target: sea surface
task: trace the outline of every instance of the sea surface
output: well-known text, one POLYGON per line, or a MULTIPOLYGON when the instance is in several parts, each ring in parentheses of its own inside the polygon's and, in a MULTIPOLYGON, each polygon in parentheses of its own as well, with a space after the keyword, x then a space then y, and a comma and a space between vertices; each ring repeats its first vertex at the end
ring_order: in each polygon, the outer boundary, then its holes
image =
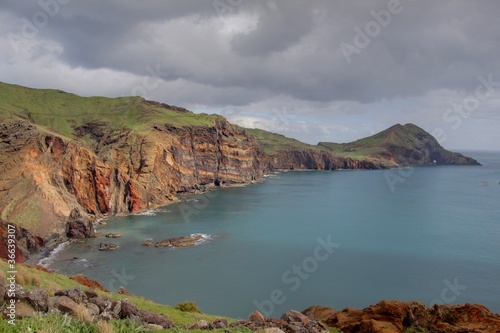
POLYGON ((142 295, 164 304, 174 305, 183 301, 195 301, 204 312, 246 319, 255 308, 268 316, 279 316, 288 309, 302 310, 312 305, 325 305, 339 310, 348 307, 363 308, 385 299, 416 300, 428 305, 436 303, 481 303, 500 314, 500 152, 464 152, 480 161, 484 166, 430 166, 396 170, 313 172, 285 172, 268 175, 264 182, 241 187, 225 188, 210 193, 183 197, 181 202, 140 214, 106 219, 107 225, 97 227, 99 233, 116 232, 124 234, 122 238, 114 239, 101 238, 87 240, 82 244, 66 244, 43 263, 49 267, 64 274, 81 273, 98 280, 114 292, 121 284, 133 294, 142 295), (202 233, 205 237, 197 246, 189 248, 160 248, 140 246, 145 239, 157 240, 202 233), (101 252, 97 250, 99 243, 116 242, 120 247, 113 251, 101 252))

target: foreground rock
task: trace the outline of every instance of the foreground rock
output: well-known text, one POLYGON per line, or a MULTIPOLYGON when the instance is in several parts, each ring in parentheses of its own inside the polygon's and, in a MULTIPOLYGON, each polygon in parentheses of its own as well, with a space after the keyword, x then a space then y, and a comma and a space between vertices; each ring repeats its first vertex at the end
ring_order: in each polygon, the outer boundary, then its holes
POLYGON ((383 301, 362 310, 349 308, 339 311, 324 307, 314 306, 302 312, 310 318, 321 321, 331 327, 335 327, 345 332, 372 333, 393 333, 414 329, 424 329, 428 331, 438 333, 453 332, 500 333, 500 316, 492 313, 484 306, 475 304, 453 305, 437 305, 427 308, 421 303, 417 302, 383 301))
POLYGON ((189 236, 174 238, 170 238, 156 243, 154 247, 186 247, 195 246, 197 242, 198 242, 204 239, 205 238, 201 235, 191 235, 193 236, 189 236))
POLYGON ((109 292, 109 290, 96 280, 88 278, 88 277, 82 274, 77 274, 69 278, 85 286, 89 287, 93 289, 98 289, 105 292, 109 292))
MULTIPOLYGON (((339 311, 327 307, 313 306, 302 312, 291 310, 287 311, 279 318, 267 318, 258 311, 254 311, 247 320, 242 320, 230 323, 225 319, 216 319, 211 322, 202 319, 185 326, 186 329, 201 330, 210 330, 223 329, 228 330, 246 328, 254 332, 267 333, 328 333, 330 328, 336 328, 345 333, 390 333, 413 332, 452 333, 500 333, 500 315, 493 314, 485 306, 474 304, 450 305, 435 305, 428 308, 418 302, 384 301, 361 310, 349 308, 339 311)), ((140 309, 127 298, 113 301, 110 297, 100 296, 92 289, 82 290, 78 287, 56 291, 51 298, 46 292, 39 287, 27 292, 21 285, 16 285, 14 298, 18 306, 16 316, 20 318, 33 316, 37 313, 57 313, 79 316, 86 310, 92 321, 134 318, 147 328, 164 329, 175 327, 171 319, 160 313, 140 309)), ((7 299, 7 290, 0 278, 0 284, 4 287, 0 295, 0 303, 7 299)), ((4 307, 2 315, 6 318, 9 312, 4 307)))
MULTIPOLYGON (((114 319, 126 319, 130 318, 139 320, 144 325, 152 325, 152 327, 165 329, 174 327, 173 322, 166 316, 162 314, 139 309, 130 301, 127 298, 120 301, 114 301, 107 297, 103 296, 98 296, 96 292, 91 289, 84 292, 78 287, 56 291, 53 297, 49 297, 45 291, 37 287, 28 293, 22 286, 18 285, 16 287, 15 299, 18 306, 18 310, 16 314, 18 318, 29 317, 39 313, 58 313, 76 316, 80 315, 83 310, 87 312, 93 321, 103 320, 108 321, 114 319)), ((3 312, 4 319, 7 314, 6 308, 3 312)), ((2 300, 6 295, 2 294, 1 296, 2 300)))
POLYGON ((283 332, 288 333, 327 333, 329 332, 326 326, 318 320, 309 318, 305 315, 295 310, 289 310, 282 315, 280 319, 272 318, 265 318, 259 311, 255 311, 250 315, 248 320, 244 321, 238 321, 230 324, 229 327, 245 327, 253 331, 264 333, 279 333, 283 332))

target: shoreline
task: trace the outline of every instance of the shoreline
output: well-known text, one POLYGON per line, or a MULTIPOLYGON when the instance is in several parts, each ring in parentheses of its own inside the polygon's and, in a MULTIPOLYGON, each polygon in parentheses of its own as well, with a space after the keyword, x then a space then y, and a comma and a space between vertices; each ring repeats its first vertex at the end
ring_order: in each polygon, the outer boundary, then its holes
MULTIPOLYGON (((93 225, 95 231, 95 227, 101 225, 100 221, 104 221, 108 218, 113 217, 123 217, 135 215, 154 215, 157 211, 165 208, 173 204, 181 202, 187 202, 186 197, 202 195, 226 188, 245 187, 249 185, 263 183, 269 178, 273 179, 277 175, 282 173, 297 172, 327 172, 329 173, 337 171, 366 171, 391 170, 408 169, 414 167, 423 167, 436 166, 431 164, 429 165, 414 165, 410 166, 385 169, 344 169, 328 170, 306 169, 275 169, 265 174, 260 178, 247 182, 240 183, 222 184, 218 186, 211 184, 200 185, 203 189, 195 189, 191 192, 185 192, 177 193, 175 200, 165 204, 147 208, 135 212, 112 214, 114 215, 104 215, 98 216, 94 214, 95 221, 93 225)), ((28 257, 25 263, 39 265, 42 260, 48 259, 59 246, 66 243, 70 244, 76 240, 60 235, 58 239, 49 239, 50 244, 44 245, 40 252, 28 257)))
MULTIPOLYGON (((188 202, 189 197, 202 195, 226 188, 245 187, 249 185, 263 183, 269 175, 278 174, 285 171, 274 171, 256 180, 244 183, 225 184, 218 186, 213 185, 208 187, 205 186, 204 190, 197 189, 192 192, 188 192, 178 193, 176 199, 178 199, 169 203, 155 207, 149 207, 145 209, 134 212, 131 212, 123 214, 103 215, 99 217, 93 215, 96 219, 93 225, 96 235, 96 239, 98 236, 96 227, 101 225, 101 221, 105 221, 107 218, 118 216, 123 217, 136 215, 140 216, 142 215, 146 216, 153 215, 157 212, 161 212, 171 205, 177 203, 184 202, 188 202)), ((61 251, 67 246, 79 240, 73 239, 61 235, 59 239, 49 239, 46 245, 37 253, 28 257, 28 259, 22 264, 40 265, 47 268, 49 267, 42 261, 48 261, 55 255, 61 251)), ((83 238, 82 241, 89 238, 83 238)), ((297 170, 289 170, 293 172, 297 170)), ((317 170, 309 170, 313 172, 317 170)))

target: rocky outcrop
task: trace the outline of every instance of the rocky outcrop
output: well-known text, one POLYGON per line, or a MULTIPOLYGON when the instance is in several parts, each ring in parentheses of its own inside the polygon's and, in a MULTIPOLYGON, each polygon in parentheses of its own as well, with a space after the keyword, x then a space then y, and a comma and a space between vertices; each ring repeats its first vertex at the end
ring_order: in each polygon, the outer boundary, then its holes
POLYGON ((500 315, 492 314, 485 306, 474 304, 452 305, 437 305, 427 308, 422 304, 418 302, 383 301, 377 304, 361 310, 349 308, 339 311, 324 307, 314 306, 306 309, 303 313, 309 317, 324 322, 327 326, 338 328, 344 332, 371 333, 381 333, 400 332, 412 330, 416 332, 425 330, 431 332, 441 333, 450 332, 470 332, 485 333, 500 332, 500 315))
MULTIPOLYGON (((151 324, 163 329, 171 328, 174 326, 172 321, 166 316, 162 314, 150 311, 138 309, 134 304, 127 299, 119 301, 113 301, 109 298, 104 296, 99 296, 91 289, 84 292, 78 287, 56 291, 53 297, 49 297, 45 291, 39 288, 36 288, 29 292, 19 285, 16 285, 16 292, 15 297, 17 310, 15 314, 18 318, 29 317, 35 315, 35 313, 55 313, 68 314, 76 317, 84 311, 88 313, 91 321, 119 319, 126 319, 130 318, 135 319, 145 325, 151 324)), ((2 316, 7 317, 8 313, 5 308, 2 316)), ((2 293, 1 297, 3 301, 4 296, 2 293)))
POLYGON ((154 247, 188 247, 196 245, 199 241, 203 240, 205 238, 201 235, 197 235, 196 233, 196 235, 173 238, 170 238, 156 243, 154 247))
POLYGON ((121 238, 122 236, 122 234, 118 233, 109 233, 105 234, 105 237, 108 238, 121 238))
POLYGON ((29 256, 38 252, 44 245, 44 240, 40 237, 33 235, 26 229, 7 222, 0 219, 0 258, 7 260, 15 260, 15 262, 20 263, 24 262, 29 256))
POLYGON ((71 277, 71 279, 82 285, 89 287, 93 289, 97 289, 105 292, 109 292, 110 291, 106 288, 99 282, 97 280, 91 279, 86 276, 82 274, 77 274, 71 277))
POLYGON ((309 318, 305 315, 295 310, 289 310, 282 315, 281 318, 265 318, 259 311, 254 311, 250 316, 248 320, 241 320, 230 324, 229 327, 245 327, 255 332, 278 333, 284 332, 287 333, 328 333, 329 331, 326 325, 315 319, 309 318))
POLYGON ((95 217, 91 216, 84 216, 80 213, 79 209, 75 208, 71 212, 66 225, 66 236, 69 238, 83 239, 84 238, 91 238, 95 237, 95 232, 94 225, 95 217))
POLYGON ((107 251, 114 250, 118 248, 119 248, 118 244, 114 243, 100 243, 98 250, 101 251, 107 251))

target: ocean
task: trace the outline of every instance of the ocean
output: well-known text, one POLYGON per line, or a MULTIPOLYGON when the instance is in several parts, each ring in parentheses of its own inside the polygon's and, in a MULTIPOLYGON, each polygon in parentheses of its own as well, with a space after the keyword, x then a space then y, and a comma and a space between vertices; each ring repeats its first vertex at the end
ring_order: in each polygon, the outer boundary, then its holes
POLYGON ((408 301, 415 300, 427 305, 436 304, 482 303, 496 313, 500 313, 500 152, 464 152, 480 161, 484 166, 428 166, 396 170, 312 172, 282 172, 268 175, 265 181, 245 186, 219 189, 213 192, 182 197, 182 202, 134 215, 106 218, 106 225, 97 227, 100 233, 116 232, 124 234, 122 238, 110 239, 102 237, 65 245, 44 261, 45 266, 65 274, 82 273, 97 280, 114 292, 121 284, 131 293, 149 298, 160 303, 172 305, 185 301, 195 301, 204 312, 244 319, 256 308, 267 316, 279 316, 288 309, 302 310, 312 305, 324 305, 339 310, 348 307, 363 308, 385 299, 408 301), (160 248, 141 246, 147 238, 154 241, 201 233, 204 237, 196 246, 188 248, 160 248), (99 243, 114 242, 121 246, 113 251, 97 251, 99 243))

